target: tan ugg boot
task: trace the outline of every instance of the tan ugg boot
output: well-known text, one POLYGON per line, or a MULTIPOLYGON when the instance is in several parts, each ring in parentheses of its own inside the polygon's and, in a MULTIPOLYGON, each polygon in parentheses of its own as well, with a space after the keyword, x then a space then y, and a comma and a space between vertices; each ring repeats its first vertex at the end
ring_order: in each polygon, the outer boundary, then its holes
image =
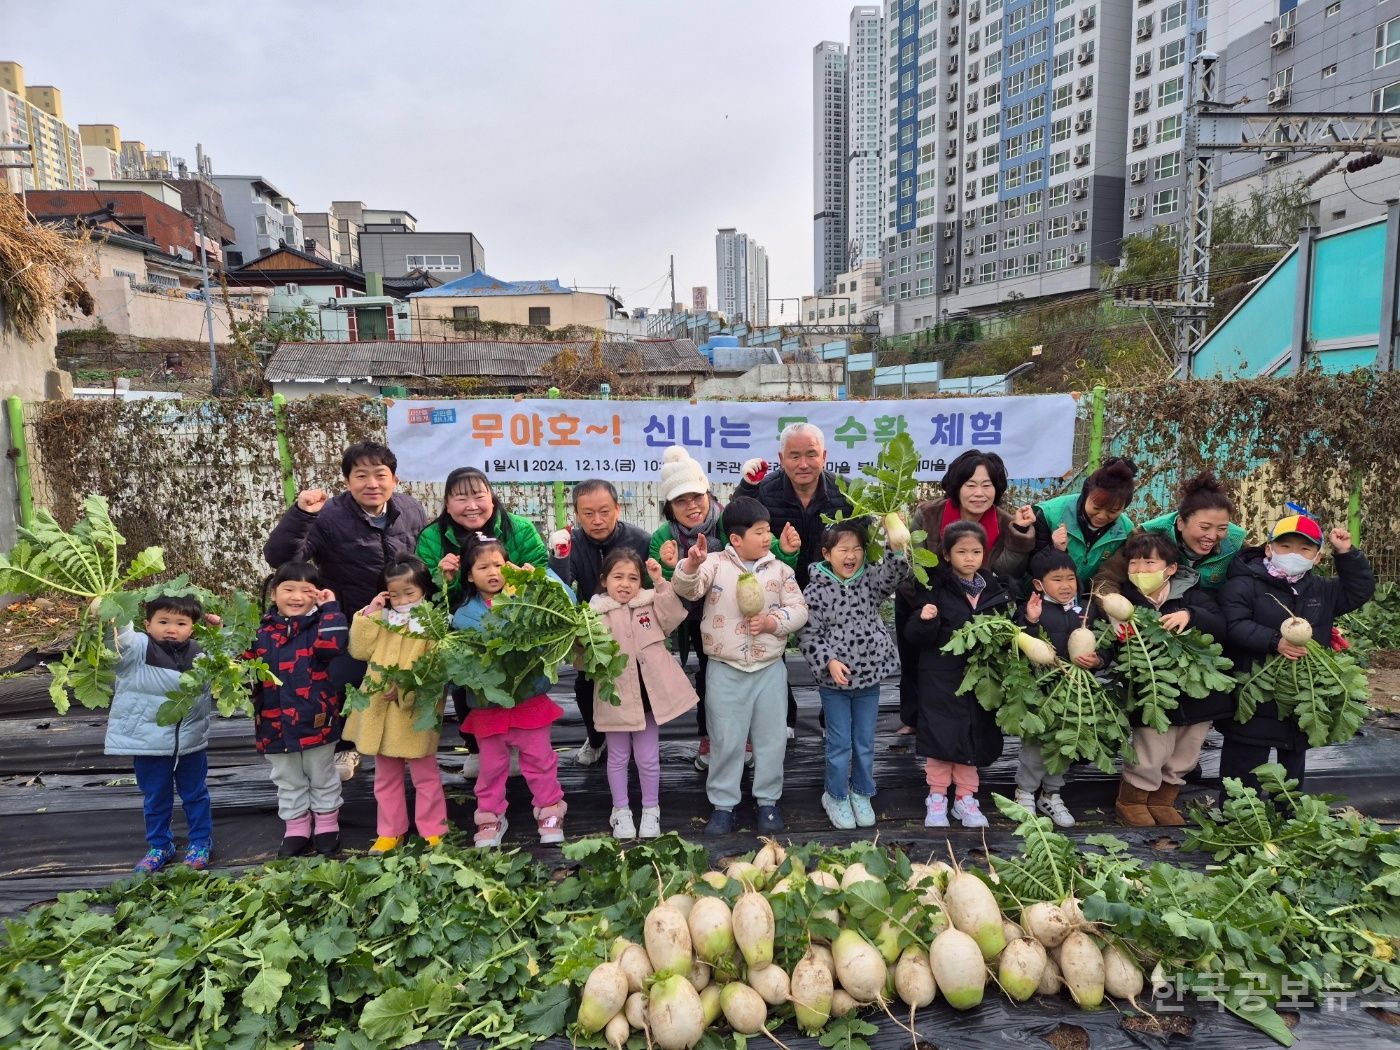
POLYGON ((1171 827, 1184 826, 1187 822, 1174 806, 1179 790, 1179 785, 1163 783, 1158 789, 1147 796, 1146 805, 1151 816, 1157 825, 1171 827))
POLYGON ((1132 786, 1124 778, 1120 783, 1118 795, 1115 804, 1115 811, 1122 823, 1131 827, 1151 827, 1156 825, 1153 815, 1147 807, 1148 791, 1132 786))

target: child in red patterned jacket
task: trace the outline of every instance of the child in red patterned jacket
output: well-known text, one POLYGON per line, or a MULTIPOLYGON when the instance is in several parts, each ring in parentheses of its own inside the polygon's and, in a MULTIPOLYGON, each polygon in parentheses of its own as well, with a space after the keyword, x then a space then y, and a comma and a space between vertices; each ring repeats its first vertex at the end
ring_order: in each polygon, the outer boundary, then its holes
POLYGON ((256 747, 269 760, 278 797, 278 813, 287 826, 278 856, 293 857, 315 850, 325 856, 333 855, 339 848, 338 812, 341 804, 341 780, 334 762, 335 743, 340 738, 341 724, 338 694, 328 669, 331 661, 345 653, 349 628, 332 592, 321 587, 317 568, 306 563, 292 562, 281 566, 268 583, 274 605, 265 615, 253 645, 243 658, 264 660, 281 684, 259 683, 253 694, 256 747))

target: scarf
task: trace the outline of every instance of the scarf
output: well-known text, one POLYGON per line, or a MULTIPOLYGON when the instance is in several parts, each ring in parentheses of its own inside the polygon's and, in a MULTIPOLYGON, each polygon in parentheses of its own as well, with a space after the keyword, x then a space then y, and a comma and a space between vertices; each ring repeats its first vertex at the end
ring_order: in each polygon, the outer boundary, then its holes
POLYGON ((401 627, 406 626, 414 633, 424 633, 422 624, 413 614, 413 610, 423 602, 421 600, 396 609, 392 607, 386 606, 383 611, 383 622, 390 626, 401 627))
POLYGON ((1295 585, 1305 576, 1309 570, 1296 574, 1288 574, 1275 566, 1272 558, 1266 557, 1263 560, 1263 565, 1266 571, 1271 577, 1283 580, 1290 584, 1290 586, 1295 585))
MULTIPOLYGON (((984 553, 983 568, 989 568, 993 552, 999 539, 999 518, 997 506, 992 506, 981 518, 979 522, 987 537, 987 544, 984 553)), ((961 520, 961 511, 950 499, 945 501, 939 529, 939 537, 955 521, 961 520)))
POLYGON ((692 529, 688 529, 675 520, 670 522, 672 532, 678 544, 680 558, 684 558, 694 544, 697 536, 701 534, 712 535, 720 519, 722 511, 718 502, 711 497, 709 511, 704 519, 692 529))
POLYGON ((955 575, 971 605, 974 609, 987 585, 987 580, 979 573, 969 580, 955 575))

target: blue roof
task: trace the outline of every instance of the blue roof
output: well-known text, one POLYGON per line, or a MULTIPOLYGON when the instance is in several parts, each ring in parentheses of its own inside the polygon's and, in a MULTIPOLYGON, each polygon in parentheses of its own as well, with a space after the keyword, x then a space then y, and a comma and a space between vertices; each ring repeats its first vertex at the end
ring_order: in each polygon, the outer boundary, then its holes
POLYGON ((444 297, 506 296, 513 295, 573 294, 573 290, 559 284, 558 279, 526 281, 506 281, 493 277, 480 269, 471 274, 436 287, 412 293, 411 298, 439 296, 444 297))

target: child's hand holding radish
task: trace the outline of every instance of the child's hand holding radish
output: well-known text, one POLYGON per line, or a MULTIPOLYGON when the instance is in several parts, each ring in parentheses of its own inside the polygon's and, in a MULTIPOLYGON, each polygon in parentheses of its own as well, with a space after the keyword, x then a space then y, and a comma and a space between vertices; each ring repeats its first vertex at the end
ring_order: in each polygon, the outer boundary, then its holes
POLYGON ((746 619, 745 623, 749 634, 755 636, 762 634, 776 634, 778 627, 778 622, 776 617, 770 613, 762 613, 746 619))
POLYGON ((849 667, 844 663, 836 659, 831 659, 827 666, 828 672, 837 686, 844 688, 849 684, 849 667))
POLYGON ((1164 628, 1177 634, 1182 634, 1189 628, 1190 610, 1183 609, 1161 616, 1161 624, 1164 628))
POLYGON ((1036 624, 1040 621, 1043 605, 1043 599, 1039 591, 1032 593, 1026 602, 1025 613, 1025 618, 1028 624, 1036 624))
POLYGON ((680 566, 682 571, 688 575, 694 575, 703 563, 708 553, 705 533, 700 533, 680 566))
POLYGON ((438 562, 438 567, 446 581, 450 582, 458 573, 460 569, 460 557, 455 554, 447 554, 438 562))
POLYGON ((928 621, 932 620, 938 616, 938 610, 935 604, 927 603, 922 606, 920 613, 921 620, 928 621))
POLYGON ((1097 668, 1102 665, 1102 658, 1095 652, 1082 653, 1072 657, 1072 662, 1081 667, 1087 670, 1092 670, 1097 668))

